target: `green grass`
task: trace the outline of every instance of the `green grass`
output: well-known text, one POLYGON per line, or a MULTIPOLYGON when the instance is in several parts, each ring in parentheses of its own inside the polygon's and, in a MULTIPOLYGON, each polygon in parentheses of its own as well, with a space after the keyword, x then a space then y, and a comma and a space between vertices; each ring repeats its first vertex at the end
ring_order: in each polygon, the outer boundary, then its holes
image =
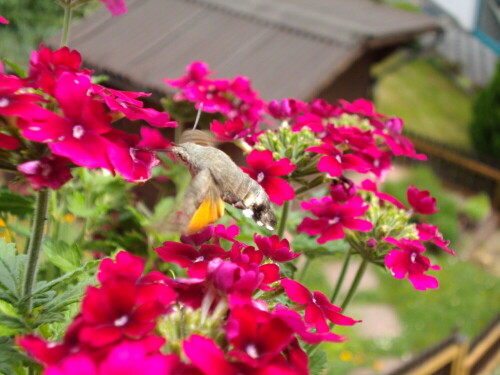
MULTIPOLYGON (((472 340, 500 311, 500 279, 467 262, 445 254, 432 258, 432 264, 440 264, 442 271, 431 272, 438 278, 440 285, 439 290, 415 291, 408 280, 397 280, 387 272, 375 266, 375 272, 380 281, 380 285, 377 289, 360 292, 354 299, 354 304, 385 303, 391 305, 396 310, 402 326, 402 335, 393 339, 380 338, 375 340, 363 338, 351 327, 337 327, 335 332, 347 335, 350 339, 343 343, 323 344, 322 348, 327 351, 329 360, 329 374, 345 374, 357 367, 371 368, 375 374, 381 359, 391 357, 405 357, 409 354, 416 354, 450 336, 455 329, 472 340)), ((311 264, 304 283, 312 289, 320 290, 328 295, 331 293, 322 274, 322 265, 326 260, 320 258, 311 264)), ((349 307, 345 315, 349 315, 349 307)))
MULTIPOLYGON (((380 78, 375 90, 375 100, 377 108, 380 112, 389 115, 404 118, 406 128, 416 133, 453 146, 470 150, 471 148, 468 132, 468 126, 471 116, 471 98, 459 89, 445 76, 424 59, 418 59, 406 63, 392 72, 380 78)), ((386 67, 400 57, 396 56, 381 64, 386 67)))

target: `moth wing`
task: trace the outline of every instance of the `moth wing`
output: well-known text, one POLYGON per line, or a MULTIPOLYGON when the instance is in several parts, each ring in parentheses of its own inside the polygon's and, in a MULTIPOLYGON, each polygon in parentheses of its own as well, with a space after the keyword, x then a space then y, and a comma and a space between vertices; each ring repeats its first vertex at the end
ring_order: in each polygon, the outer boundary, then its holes
POLYGON ((214 142, 213 137, 209 134, 203 131, 199 130, 187 130, 182 133, 180 140, 180 143, 194 143, 203 146, 214 146, 214 142))
POLYGON ((189 186, 183 199, 182 207, 180 215, 180 226, 183 232, 190 234, 197 232, 218 220, 224 214, 224 203, 221 198, 220 193, 209 170, 205 169, 194 176, 189 186))
POLYGON ((224 213, 224 203, 218 193, 216 193, 212 188, 208 193, 191 218, 187 226, 186 231, 187 234, 192 234, 198 232, 203 229, 207 226, 217 221, 224 213))

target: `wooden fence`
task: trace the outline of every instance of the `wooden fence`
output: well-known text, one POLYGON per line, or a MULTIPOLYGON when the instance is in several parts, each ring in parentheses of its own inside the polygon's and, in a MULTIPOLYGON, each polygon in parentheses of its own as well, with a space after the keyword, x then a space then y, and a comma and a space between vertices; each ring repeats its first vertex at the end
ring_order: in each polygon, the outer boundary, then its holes
MULTIPOLYGON (((405 136, 411 140, 418 152, 426 154, 429 159, 429 164, 439 177, 455 188, 468 192, 486 192, 490 197, 493 207, 496 211, 500 211, 500 161, 480 157, 472 154, 434 141, 419 135, 405 132, 405 136)), ((407 158, 399 158, 398 163, 414 165, 420 162, 407 158)))
POLYGON ((495 369, 499 369, 500 365, 500 314, 484 330, 475 340, 471 341, 458 334, 455 334, 433 347, 422 353, 399 368, 389 373, 388 375, 491 375, 495 369))

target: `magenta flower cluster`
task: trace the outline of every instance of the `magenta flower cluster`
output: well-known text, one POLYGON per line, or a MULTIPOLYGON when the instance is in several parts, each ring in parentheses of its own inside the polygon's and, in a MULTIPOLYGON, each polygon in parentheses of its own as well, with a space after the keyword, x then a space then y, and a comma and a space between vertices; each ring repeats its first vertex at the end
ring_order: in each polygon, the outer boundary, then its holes
POLYGON ((67 330, 62 342, 48 342, 34 335, 19 338, 17 343, 45 367, 45 375, 88 374, 135 374, 139 371, 148 374, 184 374, 201 375, 224 374, 308 374, 308 357, 299 344, 299 340, 311 344, 327 341, 340 342, 346 338, 330 332, 329 322, 339 325, 352 325, 358 322, 346 316, 320 292, 312 292, 298 282, 283 277, 279 264, 293 260, 299 255, 291 250, 288 241, 275 235, 270 237, 255 235, 255 246, 235 240, 240 228, 218 225, 191 236, 183 236, 180 242, 167 242, 155 249, 162 260, 176 264, 187 270, 187 277, 172 278, 158 271, 144 274, 144 260, 125 252, 118 253, 116 260, 106 259, 101 262, 98 275, 100 286, 88 286, 81 304, 81 310, 67 330), (178 337, 165 337, 160 334, 168 321, 183 314, 200 315, 194 326, 185 321, 178 337), (271 303, 255 297, 256 293, 275 293, 281 290, 288 296, 287 304, 271 303), (305 310, 304 318, 296 310, 305 310))
POLYGON ((150 152, 136 150, 137 147, 166 147, 168 143, 155 128, 144 127, 140 130, 141 136, 126 133, 112 126, 112 122, 122 116, 132 120, 143 120, 153 127, 173 127, 178 124, 171 122, 168 114, 144 107, 144 103, 137 98, 149 96, 145 93, 113 90, 92 82, 92 72, 81 68, 82 58, 78 52, 64 47, 55 52, 42 46, 31 54, 29 76, 22 78, 0 72, 0 114, 3 118, 0 128, 0 149, 10 150, 9 156, 4 163, 10 164, 29 180, 34 189, 47 188, 57 189, 71 178, 70 167, 103 168, 122 175, 127 181, 144 181, 151 177, 151 168, 158 164, 158 159, 150 152), (41 150, 38 154, 32 150, 41 150), (35 158, 27 160, 30 156, 35 158))

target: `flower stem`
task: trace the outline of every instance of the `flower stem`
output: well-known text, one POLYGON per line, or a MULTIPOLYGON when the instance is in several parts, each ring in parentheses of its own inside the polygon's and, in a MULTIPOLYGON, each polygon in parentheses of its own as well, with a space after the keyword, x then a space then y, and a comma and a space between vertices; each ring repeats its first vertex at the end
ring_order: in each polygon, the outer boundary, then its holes
POLYGON ((28 261, 24 275, 23 290, 22 296, 27 299, 27 311, 31 313, 32 305, 32 298, 31 296, 36 278, 37 268, 40 253, 42 245, 48 208, 49 192, 47 189, 40 189, 37 194, 36 203, 32 227, 31 236, 27 253, 28 257, 28 261))
POLYGON ((71 0, 64 2, 64 17, 62 34, 61 43, 61 47, 67 46, 68 44, 71 19, 72 11, 72 7, 71 0))
POLYGON ((363 259, 359 267, 352 284, 349 290, 347 295, 344 300, 341 306, 342 310, 345 310, 349 304, 357 289, 367 267, 368 263, 367 259, 363 258, 363 259))
POLYGON ((285 201, 283 205, 280 221, 279 226, 278 233, 277 233, 280 238, 282 238, 284 234, 285 229, 289 211, 289 201, 285 201))
POLYGON ((306 256, 306 261, 304 265, 301 270, 300 275, 298 279, 299 281, 303 281, 303 280, 305 276, 306 272, 308 269, 311 263, 311 258, 310 258, 306 256))
POLYGON ((341 271, 337 280, 336 285, 330 300, 330 301, 333 305, 341 289, 342 284, 343 284, 350 260, 351 256, 351 251, 349 250, 346 255, 341 271))

